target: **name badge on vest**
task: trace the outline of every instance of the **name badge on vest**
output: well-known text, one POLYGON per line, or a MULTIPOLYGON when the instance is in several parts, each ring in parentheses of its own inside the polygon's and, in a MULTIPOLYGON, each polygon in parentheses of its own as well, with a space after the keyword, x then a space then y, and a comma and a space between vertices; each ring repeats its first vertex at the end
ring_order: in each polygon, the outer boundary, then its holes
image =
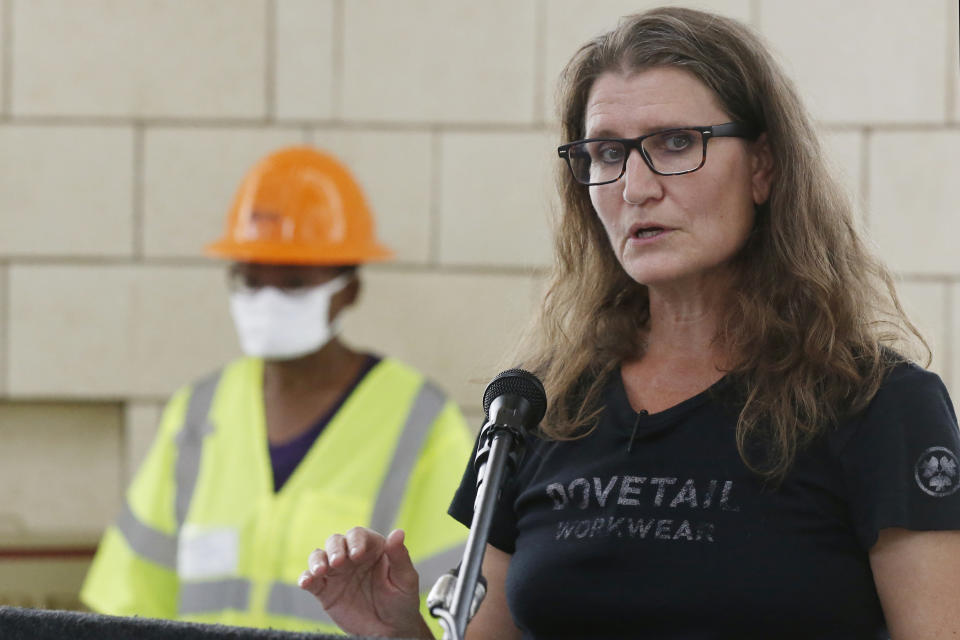
POLYGON ((177 572, 181 578, 195 580, 237 574, 239 550, 239 530, 227 527, 207 527, 185 523, 178 538, 177 572))

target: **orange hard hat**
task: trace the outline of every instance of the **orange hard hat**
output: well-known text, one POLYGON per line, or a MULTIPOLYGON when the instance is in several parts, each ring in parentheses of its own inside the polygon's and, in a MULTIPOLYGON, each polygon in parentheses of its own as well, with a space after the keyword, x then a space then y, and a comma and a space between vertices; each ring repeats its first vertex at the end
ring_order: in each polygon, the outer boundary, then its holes
POLYGON ((394 253, 376 240, 372 215, 360 188, 347 169, 335 157, 308 147, 293 147, 276 151, 259 162, 246 176, 240 186, 228 215, 224 237, 206 247, 207 254, 245 262, 317 265, 347 265, 387 259, 394 253))

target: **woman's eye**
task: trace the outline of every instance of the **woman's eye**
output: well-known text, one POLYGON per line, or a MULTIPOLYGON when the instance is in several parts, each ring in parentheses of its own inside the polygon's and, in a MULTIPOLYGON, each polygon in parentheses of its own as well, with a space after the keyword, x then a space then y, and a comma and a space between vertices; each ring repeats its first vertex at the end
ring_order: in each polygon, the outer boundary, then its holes
POLYGON ((682 151, 688 149, 692 143, 691 136, 688 134, 682 133, 684 134, 672 134, 666 137, 663 141, 664 148, 669 151, 682 151))
POLYGON ((621 145, 617 144, 611 144, 600 147, 597 154, 599 161, 607 163, 618 163, 622 161, 623 157, 623 149, 621 145))

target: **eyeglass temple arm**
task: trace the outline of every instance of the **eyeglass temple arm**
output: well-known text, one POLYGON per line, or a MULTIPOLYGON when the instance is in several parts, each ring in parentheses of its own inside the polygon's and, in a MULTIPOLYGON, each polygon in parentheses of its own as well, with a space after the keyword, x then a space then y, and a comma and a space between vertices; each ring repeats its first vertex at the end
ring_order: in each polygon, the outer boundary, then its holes
POLYGON ((751 125, 739 122, 732 122, 719 125, 714 125, 702 131, 712 137, 742 137, 750 139, 754 139, 760 135, 760 131, 751 125))

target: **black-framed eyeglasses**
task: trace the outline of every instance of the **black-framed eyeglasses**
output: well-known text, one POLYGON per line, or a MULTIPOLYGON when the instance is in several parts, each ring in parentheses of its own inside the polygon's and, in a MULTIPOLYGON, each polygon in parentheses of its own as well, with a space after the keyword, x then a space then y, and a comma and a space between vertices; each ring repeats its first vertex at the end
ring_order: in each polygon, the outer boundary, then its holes
POLYGON ((630 151, 636 148, 652 172, 662 176, 679 175, 694 172, 703 166, 706 158, 707 142, 713 137, 738 137, 752 139, 760 134, 755 128, 744 123, 731 122, 717 125, 674 128, 658 131, 636 138, 591 138, 567 143, 558 147, 558 155, 564 159, 578 183, 591 186, 613 183, 624 175, 630 151))

